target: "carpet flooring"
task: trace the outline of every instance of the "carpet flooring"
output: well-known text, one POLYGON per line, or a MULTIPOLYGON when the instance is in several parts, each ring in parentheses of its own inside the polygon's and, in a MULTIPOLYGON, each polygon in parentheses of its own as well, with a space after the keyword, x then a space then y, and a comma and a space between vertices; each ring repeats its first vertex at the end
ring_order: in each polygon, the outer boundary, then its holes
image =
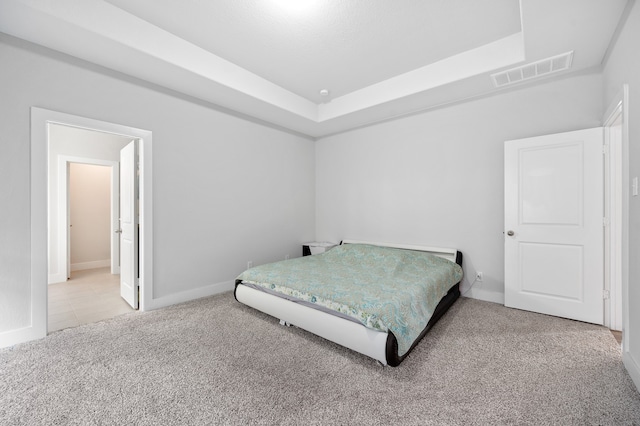
POLYGON ((619 346, 607 328, 506 308, 497 304, 461 298, 398 368, 384 367, 370 359, 293 327, 280 326, 277 320, 235 302, 231 292, 155 311, 127 314, 112 319, 52 333, 47 338, 0 350, 0 424, 5 425, 353 425, 627 425, 640 424, 640 396, 622 364, 619 346))

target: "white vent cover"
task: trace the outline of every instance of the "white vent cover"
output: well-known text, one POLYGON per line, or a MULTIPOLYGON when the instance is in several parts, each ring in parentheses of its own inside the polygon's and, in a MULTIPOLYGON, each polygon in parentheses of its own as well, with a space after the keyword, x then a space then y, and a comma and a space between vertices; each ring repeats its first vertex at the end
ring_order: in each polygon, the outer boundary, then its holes
POLYGON ((495 87, 500 87, 511 84, 517 83, 549 74, 565 70, 571 67, 573 55, 573 50, 566 53, 521 66, 497 73, 491 75, 492 80, 495 87))

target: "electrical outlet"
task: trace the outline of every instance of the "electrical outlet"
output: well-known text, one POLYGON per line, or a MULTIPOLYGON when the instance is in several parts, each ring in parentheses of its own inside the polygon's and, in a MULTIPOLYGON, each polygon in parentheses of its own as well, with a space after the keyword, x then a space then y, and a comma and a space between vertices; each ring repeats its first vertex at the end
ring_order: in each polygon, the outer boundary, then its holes
POLYGON ((253 267, 253 263, 252 261, 248 261, 247 264, 247 269, 249 269, 253 267))
POLYGON ((481 282, 483 281, 483 272, 476 272, 476 281, 481 282))
POLYGON ((290 259, 290 255, 288 254, 285 255, 285 260, 289 260, 290 259))

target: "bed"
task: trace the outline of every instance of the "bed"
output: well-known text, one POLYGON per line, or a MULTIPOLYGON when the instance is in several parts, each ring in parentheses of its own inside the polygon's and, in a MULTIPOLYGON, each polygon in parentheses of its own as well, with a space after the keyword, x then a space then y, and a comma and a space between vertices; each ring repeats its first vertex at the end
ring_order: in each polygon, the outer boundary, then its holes
POLYGON ((338 246, 321 254, 262 265, 246 270, 236 280, 234 295, 237 301, 277 318, 285 325, 293 325, 377 360, 384 365, 398 366, 461 294, 459 287, 462 276, 462 254, 455 249, 450 249, 345 240, 338 246))

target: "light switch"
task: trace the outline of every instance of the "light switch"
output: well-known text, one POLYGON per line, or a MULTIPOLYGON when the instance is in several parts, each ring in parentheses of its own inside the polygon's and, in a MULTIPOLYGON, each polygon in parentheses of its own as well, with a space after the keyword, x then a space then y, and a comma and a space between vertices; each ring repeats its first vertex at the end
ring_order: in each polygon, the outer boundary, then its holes
POLYGON ((638 177, 634 177, 632 181, 632 195, 634 196, 638 196, 638 177))

